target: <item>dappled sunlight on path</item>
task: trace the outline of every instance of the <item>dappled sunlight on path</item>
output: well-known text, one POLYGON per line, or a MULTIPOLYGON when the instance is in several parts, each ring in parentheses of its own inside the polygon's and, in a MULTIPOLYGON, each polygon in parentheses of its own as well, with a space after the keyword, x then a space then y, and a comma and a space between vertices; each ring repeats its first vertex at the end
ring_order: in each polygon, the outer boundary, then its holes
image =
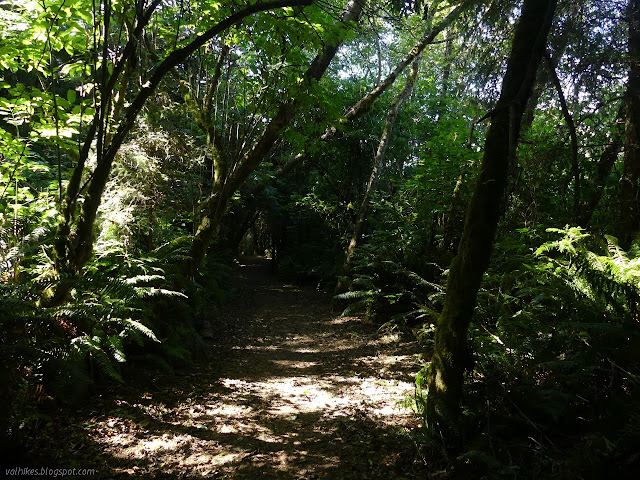
POLYGON ((418 424, 413 414, 402 402, 413 393, 413 377, 419 368, 416 346, 394 334, 382 335, 371 325, 355 317, 339 317, 329 309, 329 297, 317 291, 279 283, 270 278, 264 259, 248 261, 241 269, 237 300, 212 322, 220 337, 212 342, 211 360, 182 376, 158 376, 144 394, 135 386, 114 400, 107 415, 104 404, 83 426, 101 455, 102 469, 109 468, 109 477, 143 476, 160 477, 353 479, 386 478, 420 478, 409 473, 420 468, 414 461, 415 453, 412 442, 403 432, 418 424))

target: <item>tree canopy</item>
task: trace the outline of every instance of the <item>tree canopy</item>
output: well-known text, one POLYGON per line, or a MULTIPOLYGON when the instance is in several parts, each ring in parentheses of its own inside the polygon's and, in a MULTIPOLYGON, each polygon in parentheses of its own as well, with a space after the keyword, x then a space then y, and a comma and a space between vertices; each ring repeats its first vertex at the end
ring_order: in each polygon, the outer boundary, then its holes
POLYGON ((216 311, 235 294, 230 287, 234 260, 240 254, 268 256, 276 276, 333 293, 333 306, 346 314, 358 313, 382 328, 402 331, 424 350, 413 405, 424 426, 418 442, 425 449, 443 449, 459 471, 515 475, 520 467, 544 475, 579 471, 640 468, 633 443, 640 441, 640 420, 631 414, 638 406, 640 347, 638 304, 640 297, 640 6, 638 0, 460 0, 408 1, 326 0, 218 1, 158 0, 5 0, 0 3, 0 325, 4 415, 0 427, 10 443, 33 420, 38 398, 48 397, 68 406, 85 400, 94 381, 126 381, 130 357, 143 359, 148 368, 184 366, 200 358, 205 340, 215 343, 216 311))

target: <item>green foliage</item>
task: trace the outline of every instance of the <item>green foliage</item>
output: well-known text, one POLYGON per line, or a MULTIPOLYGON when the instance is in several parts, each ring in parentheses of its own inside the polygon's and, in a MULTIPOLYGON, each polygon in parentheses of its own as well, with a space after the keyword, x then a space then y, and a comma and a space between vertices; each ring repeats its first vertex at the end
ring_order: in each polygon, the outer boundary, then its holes
POLYGON ((33 421, 39 419, 39 411, 49 403, 78 404, 85 400, 94 378, 109 378, 122 382, 122 366, 129 356, 128 351, 135 352, 160 342, 153 324, 159 304, 168 299, 174 301, 186 298, 184 294, 167 288, 164 268, 165 262, 175 262, 174 252, 167 246, 150 253, 158 255, 141 259, 132 257, 115 244, 97 254, 80 278, 52 278, 50 269, 43 268, 37 257, 46 255, 46 237, 37 231, 21 240, 20 246, 7 261, 1 273, 7 280, 0 283, 0 333, 2 337, 0 352, 4 365, 2 375, 6 381, 2 395, 8 398, 3 424, 4 434, 18 435, 21 428, 30 428, 33 421), (59 307, 45 307, 39 304, 40 295, 56 281, 73 281, 74 288, 69 302, 59 307), (14 281, 15 259, 20 258, 19 282, 14 281), (33 249, 33 244, 45 241, 45 248, 33 249))
POLYGON ((604 235, 605 243, 594 238, 579 227, 567 227, 563 229, 548 229, 547 231, 564 235, 559 240, 548 242, 538 248, 535 255, 553 258, 549 264, 556 267, 553 273, 563 280, 567 286, 574 288, 578 294, 584 295, 598 306, 613 310, 617 318, 625 319, 633 319, 640 300, 638 286, 640 282, 640 260, 637 245, 628 253, 621 249, 615 237, 604 235), (559 259, 552 257, 554 253, 562 255, 559 259))
POLYGON ((443 287, 438 283, 429 281, 402 265, 393 261, 380 259, 380 252, 368 246, 363 246, 358 251, 354 261, 353 273, 351 279, 351 290, 334 298, 350 303, 343 312, 343 315, 359 312, 364 312, 366 317, 379 324, 397 325, 414 327, 427 322, 433 311, 443 298, 443 287))
MULTIPOLYGON (((627 414, 639 408, 640 369, 640 338, 636 308, 640 292, 638 255, 634 246, 629 253, 621 250, 614 238, 592 235, 577 227, 540 231, 526 227, 506 237, 498 244, 494 264, 485 279, 470 331, 474 354, 474 369, 468 373, 464 409, 462 454, 455 462, 458 469, 472 475, 508 476, 524 469, 544 476, 553 470, 587 475, 608 470, 632 461, 634 453, 630 446, 640 439, 640 431, 627 414), (533 243, 542 244, 536 248, 526 248, 533 243)), ((417 409, 424 412, 424 398, 427 381, 425 369, 417 379, 417 409)))
MULTIPOLYGON (((114 161, 95 227, 95 256, 78 275, 54 275, 56 224, 64 210, 64 193, 100 100, 110 98, 80 179, 77 207, 85 204, 97 163, 132 99, 164 56, 231 13, 237 4, 162 2, 142 33, 131 59, 108 93, 106 85, 140 16, 133 1, 114 1, 108 29, 99 3, 82 0, 3 1, 0 5, 0 316, 1 404, 8 406, 2 430, 15 432, 31 422, 46 421, 46 405, 54 400, 74 405, 84 399, 93 380, 126 379, 125 361, 173 370, 207 351, 199 332, 215 324, 215 309, 231 296, 231 253, 247 230, 242 249, 273 255, 279 275, 298 281, 314 280, 323 288, 331 288, 368 179, 388 103, 401 85, 398 81, 361 119, 341 126, 331 142, 311 142, 392 70, 424 30, 424 8, 431 7, 435 23, 461 2, 388 2, 346 32, 335 18, 345 2, 315 4, 301 11, 289 8, 260 13, 214 39, 174 69, 147 104, 114 161), (300 95, 299 117, 293 120, 247 183, 248 188, 272 180, 275 169, 304 150, 306 163, 250 201, 243 191, 233 193, 236 204, 197 278, 185 280, 182 268, 214 182, 208 135, 213 134, 232 174, 281 104, 293 95, 300 95), (192 98, 203 104, 223 44, 230 46, 210 102, 211 131, 203 132, 188 114, 177 81, 188 82, 192 98), (303 73, 318 52, 340 34, 346 39, 327 75, 300 94, 303 73), (71 286, 69 302, 61 306, 44 308, 42 300, 56 283, 71 286)), ((513 184, 504 205, 505 220, 491 270, 486 275, 471 329, 476 368, 469 368, 465 413, 467 449, 455 462, 475 469, 466 478, 520 475, 530 465, 530 475, 543 477, 551 471, 583 471, 634 458, 628 446, 640 440, 638 415, 621 416, 638 408, 640 245, 623 252, 613 237, 592 235, 581 229, 518 228, 548 219, 550 227, 571 222, 574 195, 570 150, 555 91, 543 88, 512 169, 513 184), (567 439, 557 432, 579 432, 567 439)), ((425 66, 412 96, 398 116, 350 279, 351 291, 337 297, 349 313, 362 311, 376 323, 412 327, 428 354, 444 294, 444 274, 454 252, 480 158, 486 122, 474 123, 493 109, 518 2, 478 1, 424 53, 425 66)), ((583 192, 605 190, 594 224, 603 232, 616 231, 619 161, 603 185, 594 184, 627 76, 625 2, 591 0, 561 4, 549 45, 579 136, 583 192)), ((440 439, 430 431, 422 440, 437 448, 440 439)), ((68 212, 72 231, 79 211, 68 212)), ((424 389, 426 378, 417 377, 418 392, 424 389)))

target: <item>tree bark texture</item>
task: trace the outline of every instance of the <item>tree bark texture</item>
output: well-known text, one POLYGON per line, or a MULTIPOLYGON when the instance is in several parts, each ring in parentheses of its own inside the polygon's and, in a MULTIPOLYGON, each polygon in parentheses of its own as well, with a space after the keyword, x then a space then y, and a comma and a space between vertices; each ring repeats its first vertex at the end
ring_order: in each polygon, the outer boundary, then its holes
POLYGON ((623 175, 621 185, 621 213, 619 225, 620 229, 620 243, 623 248, 628 249, 640 227, 640 190, 639 186, 640 174, 640 0, 629 0, 628 10, 629 22, 629 76, 627 94, 627 110, 625 132, 625 145, 623 175))
MULTIPOLYGON (((563 30, 558 35, 554 37, 554 44, 548 46, 552 47, 552 51, 550 55, 551 65, 555 69, 566 50, 570 37, 570 32, 574 30, 582 8, 578 1, 564 6, 569 9, 563 23, 563 30)), ((540 65, 534 86, 526 107, 521 129, 523 133, 529 131, 535 118, 536 109, 539 103, 540 98, 547 87, 550 80, 550 71, 548 65, 540 65)))
POLYGON ((491 116, 491 123, 486 137, 483 161, 472 198, 468 207, 462 236, 457 253, 450 267, 444 306, 436 329, 434 351, 430 367, 427 406, 427 422, 431 427, 442 428, 455 424, 459 416, 464 374, 468 361, 467 333, 483 274, 487 270, 504 199, 510 161, 514 154, 523 116, 536 76, 536 72, 545 50, 546 41, 558 0, 525 0, 516 30, 499 100, 491 116))

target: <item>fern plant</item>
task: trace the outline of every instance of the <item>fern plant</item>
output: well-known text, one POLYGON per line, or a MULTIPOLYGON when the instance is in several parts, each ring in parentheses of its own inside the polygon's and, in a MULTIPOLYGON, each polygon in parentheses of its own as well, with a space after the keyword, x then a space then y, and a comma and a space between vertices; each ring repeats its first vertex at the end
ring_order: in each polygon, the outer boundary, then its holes
POLYGON ((355 258, 351 286, 351 290, 334 298, 350 303, 344 311, 343 315, 359 312, 364 312, 367 318, 381 324, 417 324, 424 323, 431 318, 435 308, 442 299, 444 289, 440 284, 426 280, 417 273, 394 261, 380 259, 374 250, 363 245, 355 258))
POLYGON ((561 238, 545 243, 536 250, 536 257, 547 257, 556 268, 554 273, 579 294, 584 295, 595 302, 615 311, 623 319, 631 318, 624 313, 635 315, 640 298, 640 257, 637 249, 630 254, 621 249, 615 237, 604 235, 604 241, 596 239, 579 227, 565 227, 565 229, 547 229, 548 232, 562 234, 561 238))
MULTIPOLYGON (((575 226, 540 233, 530 230, 510 234, 497 245, 493 265, 486 276, 479 294, 470 332, 475 364, 468 374, 464 412, 467 443, 459 460, 476 468, 476 473, 503 475, 519 466, 544 477, 555 471, 579 473, 605 472, 612 465, 632 461, 636 452, 630 446, 640 440, 638 425, 627 413, 640 409, 640 340, 637 307, 640 297, 640 266, 636 247, 627 252, 621 249, 613 237, 597 237, 575 226), (533 237, 540 238, 545 235, 556 236, 527 251, 533 237)), ((417 409, 424 408, 425 373, 417 378, 417 409)))
MULTIPOLYGON (((36 230, 20 242, 20 247, 6 254, 0 292, 0 328, 2 344, 0 354, 7 379, 2 397, 7 397, 9 407, 5 432, 21 424, 30 417, 29 410, 35 398, 53 398, 64 403, 75 403, 83 399, 92 380, 98 373, 122 382, 121 366, 127 359, 126 351, 134 345, 141 349, 149 343, 158 343, 159 339, 154 331, 155 303, 164 298, 185 299, 184 294, 167 288, 162 258, 134 259, 115 244, 104 245, 80 278, 66 278, 61 281, 72 281, 74 286, 70 302, 60 307, 44 307, 37 302, 43 292, 55 281, 61 280, 53 276, 47 253, 48 239, 52 238, 49 232, 36 230), (18 282, 14 274, 17 261, 20 265, 18 282)), ((167 251, 158 254, 170 257, 167 251)))

